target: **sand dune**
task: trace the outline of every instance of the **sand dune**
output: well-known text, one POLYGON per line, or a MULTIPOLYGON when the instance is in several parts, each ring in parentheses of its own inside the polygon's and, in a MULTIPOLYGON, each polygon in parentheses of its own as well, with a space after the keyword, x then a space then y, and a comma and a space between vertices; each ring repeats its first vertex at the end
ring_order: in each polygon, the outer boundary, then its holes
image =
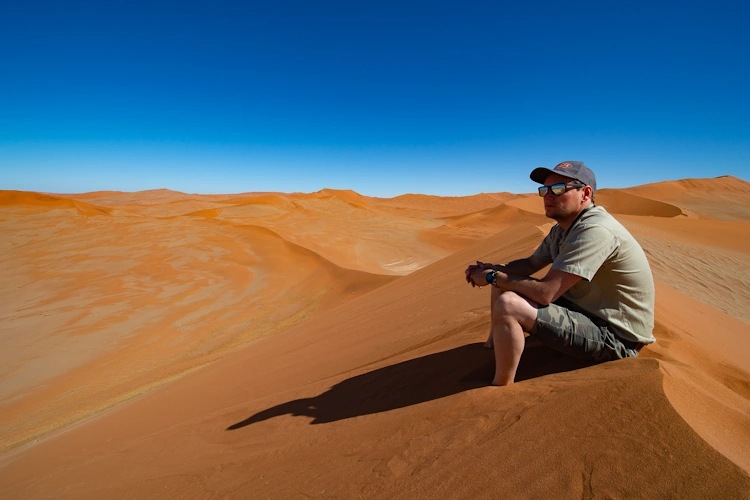
POLYGON ((656 201, 634 195, 629 193, 611 189, 603 189, 596 192, 596 203, 606 208, 609 213, 623 215, 634 215, 658 217, 675 217, 683 215, 682 211, 677 207, 664 202, 656 201))
POLYGON ((550 221, 544 217, 538 214, 520 209, 505 204, 499 206, 472 213, 459 216, 445 217, 446 226, 451 227, 471 227, 493 225, 498 227, 514 225, 520 222, 530 222, 536 224, 545 224, 550 221))
POLYGON ((205 222, 197 218, 77 217, 73 210, 62 214, 35 206, 4 211, 3 229, 4 237, 2 300, 0 307, 4 348, 0 357, 0 396, 4 402, 0 422, 3 447, 13 445, 102 409, 218 357, 238 345, 292 325, 318 310, 324 310, 387 282, 391 278, 342 269, 309 250, 289 242, 264 227, 205 222))
POLYGON ((413 210, 449 216, 461 215, 494 207, 519 196, 508 193, 491 193, 461 197, 442 197, 427 195, 418 195, 408 194, 389 199, 376 200, 380 207, 391 207, 400 210, 413 210))
POLYGON ((291 208, 295 206, 290 200, 280 195, 262 195, 260 196, 234 197, 225 200, 221 200, 221 204, 238 206, 247 205, 264 205, 282 208, 291 208))
POLYGON ((92 200, 104 198, 111 198, 122 195, 124 195, 127 193, 120 191, 95 191, 93 192, 81 193, 59 194, 59 196, 72 198, 78 200, 92 200))
POLYGON ((0 207, 11 207, 15 206, 26 207, 59 208, 73 208, 83 215, 108 215, 112 212, 108 208, 96 206, 69 198, 62 197, 38 193, 34 193, 19 191, 0 191, 0 207))
MULTIPOLYGON (((203 199, 202 195, 193 195, 166 189, 155 189, 131 193, 129 192, 106 191, 93 193, 98 203, 105 205, 137 204, 144 205, 149 204, 154 205, 191 199, 203 199)), ((74 198, 87 199, 93 194, 89 193, 85 193, 80 195, 67 195, 74 198)))
POLYGON ((419 234, 420 239, 434 246, 442 248, 451 253, 455 252, 522 222, 526 222, 536 225, 541 228, 547 226, 550 221, 542 214, 526 211, 505 203, 497 206, 479 211, 453 216, 441 217, 437 219, 443 223, 439 226, 422 230, 419 234))
POLYGON ((750 186, 748 182, 732 176, 723 176, 713 179, 688 179, 651 184, 629 188, 625 191, 637 195, 673 204, 683 209, 689 216, 708 219, 749 221, 750 217, 750 186))
POLYGON ((324 190, 306 195, 270 195, 230 198, 221 202, 224 206, 216 211, 196 211, 192 215, 208 216, 237 223, 251 223, 270 228, 289 240, 314 251, 342 267, 380 274, 402 275, 409 273, 497 231, 501 224, 479 234, 465 235, 466 231, 438 230, 438 235, 446 238, 435 237, 430 230, 444 226, 442 217, 471 208, 501 205, 503 196, 480 195, 475 197, 441 199, 437 197, 415 196, 400 197, 388 200, 366 197, 350 191, 324 190), (445 245, 453 237, 457 243, 445 245))
POLYGON ((750 324, 750 254, 748 245, 750 234, 750 222, 688 219, 684 217, 673 219, 646 217, 620 216, 621 221, 636 237, 643 247, 649 259, 656 280, 698 299, 750 324))
POLYGON ((1 332, 4 343, 0 379, 1 428, 6 454, 0 462, 0 495, 11 498, 292 497, 457 498, 570 497, 747 498, 750 494, 750 321, 745 310, 750 303, 750 223, 744 218, 745 200, 718 206, 711 194, 744 192, 746 181, 721 178, 670 183, 599 192, 598 200, 631 230, 647 252, 657 281, 656 344, 643 349, 639 358, 592 366, 565 358, 529 340, 515 386, 502 389, 486 387, 493 370, 492 353, 480 347, 489 325, 488 289, 472 289, 462 279, 462 269, 472 260, 503 261, 529 255, 548 228, 536 195, 480 195, 461 199, 409 196, 386 200, 328 189, 311 195, 272 193, 217 197, 157 192, 117 194, 88 198, 111 212, 88 217, 66 202, 3 203, 0 213, 3 234, 1 332))

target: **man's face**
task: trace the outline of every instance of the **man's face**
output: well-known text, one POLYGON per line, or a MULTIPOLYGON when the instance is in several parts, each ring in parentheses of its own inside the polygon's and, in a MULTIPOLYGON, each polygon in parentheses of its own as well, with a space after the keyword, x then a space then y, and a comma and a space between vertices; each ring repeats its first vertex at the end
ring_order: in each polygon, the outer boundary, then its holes
MULTIPOLYGON (((571 188, 561 195, 555 196, 550 189, 543 198, 545 211, 546 216, 557 221, 565 220, 578 213, 581 207, 582 199, 584 195, 584 189, 579 189, 571 188)), ((544 185, 549 186, 560 183, 569 183, 576 182, 571 179, 555 173, 550 173, 545 180, 544 185)))

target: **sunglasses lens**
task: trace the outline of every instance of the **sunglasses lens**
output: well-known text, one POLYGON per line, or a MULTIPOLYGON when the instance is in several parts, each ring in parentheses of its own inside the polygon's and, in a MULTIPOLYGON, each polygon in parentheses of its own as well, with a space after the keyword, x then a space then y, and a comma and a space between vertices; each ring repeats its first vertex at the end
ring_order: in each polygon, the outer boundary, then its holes
POLYGON ((542 186, 538 188, 539 196, 544 197, 548 191, 552 191, 553 195, 558 196, 562 194, 566 191, 566 184, 555 184, 551 186, 542 186))
POLYGON ((543 197, 550 191, 556 196, 561 195, 566 192, 568 187, 579 189, 582 187, 585 187, 585 185, 579 183, 571 184, 560 183, 549 186, 542 186, 538 188, 539 196, 543 197))
POLYGON ((562 194, 566 191, 566 185, 564 184, 556 184, 552 186, 551 187, 552 193, 557 196, 561 195, 562 194))

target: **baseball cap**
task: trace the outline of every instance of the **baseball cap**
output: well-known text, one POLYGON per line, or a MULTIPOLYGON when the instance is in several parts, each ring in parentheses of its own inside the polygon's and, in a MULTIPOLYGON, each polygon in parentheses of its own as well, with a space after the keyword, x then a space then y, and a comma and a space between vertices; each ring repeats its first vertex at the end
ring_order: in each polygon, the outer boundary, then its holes
POLYGON ((551 173, 556 173, 563 176, 578 180, 591 187, 593 191, 596 191, 596 180, 595 175, 583 162, 577 161, 565 161, 556 165, 552 170, 544 167, 539 167, 533 170, 530 175, 531 180, 540 184, 543 184, 547 176, 551 173))

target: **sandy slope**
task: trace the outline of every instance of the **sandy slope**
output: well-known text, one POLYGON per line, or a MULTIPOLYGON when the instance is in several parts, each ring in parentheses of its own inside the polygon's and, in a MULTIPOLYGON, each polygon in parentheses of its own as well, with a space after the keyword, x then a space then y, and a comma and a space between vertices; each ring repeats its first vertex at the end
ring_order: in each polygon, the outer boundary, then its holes
POLYGON ((732 221, 698 220, 681 217, 674 220, 626 216, 619 218, 637 238, 646 252, 657 280, 715 307, 720 310, 750 323, 750 248, 750 221, 732 221))
MULTIPOLYGON (((74 195, 56 195, 9 191, 0 191, 0 223, 3 229, 1 270, 5 279, 0 285, 0 334, 5 347, 0 355, 0 444, 5 450, 124 401, 217 359, 241 344, 286 328, 307 317, 340 304, 393 279, 390 275, 411 272, 457 249, 455 244, 430 243, 422 233, 442 224, 445 216, 498 204, 513 195, 483 195, 459 198, 405 196, 390 200, 369 198, 350 191, 325 190, 311 194, 245 193, 238 195, 194 195, 160 189, 135 193, 109 191, 74 195), (371 269, 379 274, 357 271, 371 269)), ((475 240, 458 237, 459 248, 475 240)))
MULTIPOLYGON (((140 391, 218 357, 222 359, 32 445, 18 448, 0 462, 0 495, 14 498, 269 497, 588 497, 748 498, 750 492, 750 327, 744 310, 750 303, 747 271, 750 231, 743 217, 744 200, 697 214, 698 189, 708 201, 714 188, 724 190, 725 179, 706 179, 691 189, 691 205, 683 202, 673 182, 643 190, 601 191, 598 200, 628 226, 647 250, 657 281, 656 344, 642 351, 640 358, 587 367, 530 342, 515 386, 500 389, 485 387, 493 371, 491 354, 479 346, 489 325, 488 291, 469 288, 462 279, 462 268, 474 259, 501 261, 527 255, 540 241, 546 226, 531 196, 487 195, 467 198, 463 213, 458 200, 431 197, 379 200, 348 192, 327 191, 309 195, 255 194, 211 199, 194 195, 179 199, 161 192, 150 208, 129 193, 120 204, 100 204, 105 195, 84 201, 110 211, 93 217, 76 207, 8 202, 0 213, 4 239, 2 334, 17 350, 5 355, 3 366, 16 366, 0 379, 6 433, 30 418, 29 408, 46 408, 48 415, 118 400, 131 386, 140 391), (350 269, 409 272, 409 267, 388 268, 381 252, 415 270, 396 280, 350 269), (264 328, 260 339, 233 349, 253 337, 252 328, 264 328), (196 209, 176 216, 171 205, 179 204, 196 209), (183 365, 169 356, 177 351, 188 361, 183 365)), ((744 189, 748 183, 732 178, 732 189, 744 189)), ((30 421, 28 433, 40 426, 30 421)))
POLYGON ((676 205, 682 209, 688 216, 700 218, 724 220, 737 220, 746 221, 750 220, 750 186, 748 182, 732 176, 724 176, 712 179, 688 179, 651 184, 628 188, 626 192, 676 205))
POLYGON ((189 217, 163 218, 136 216, 81 216, 80 201, 39 197, 31 201, 3 196, 0 200, 7 203, 2 213, 3 240, 0 327, 4 347, 0 354, 0 431, 4 448, 119 402, 214 359, 238 345, 288 327, 315 312, 325 310, 389 281, 389 277, 342 269, 309 250, 290 243, 266 228, 189 217))

